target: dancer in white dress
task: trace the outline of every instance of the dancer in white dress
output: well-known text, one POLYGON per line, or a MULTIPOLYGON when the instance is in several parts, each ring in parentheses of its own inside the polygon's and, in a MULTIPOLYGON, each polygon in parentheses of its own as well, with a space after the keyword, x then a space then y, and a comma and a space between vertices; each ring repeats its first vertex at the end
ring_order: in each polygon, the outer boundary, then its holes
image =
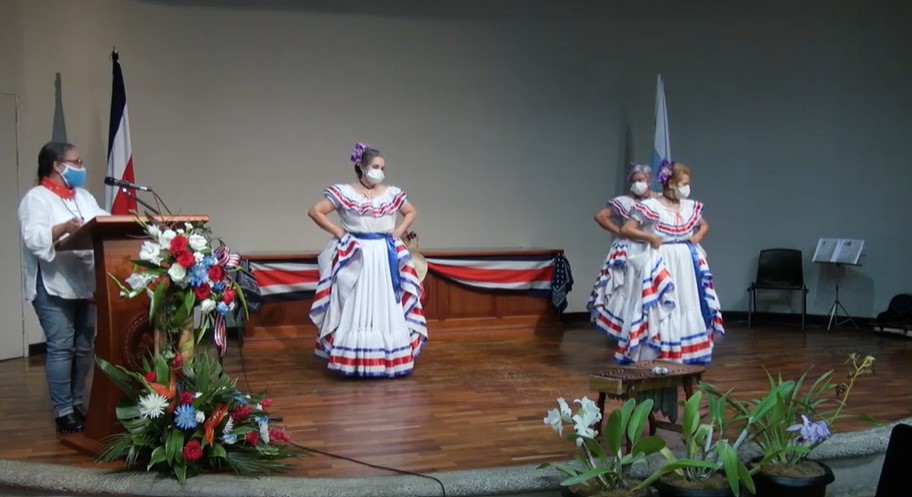
POLYGON ((631 332, 630 347, 638 349, 638 359, 656 358, 680 363, 708 365, 711 361, 715 337, 725 334, 719 301, 713 286, 713 278, 706 260, 706 253, 700 245, 708 230, 708 224, 702 214, 704 204, 689 199, 690 189, 690 171, 683 165, 664 162, 657 175, 663 186, 663 195, 640 202, 634 209, 622 232, 626 237, 650 243, 649 273, 643 278, 641 304, 643 317, 647 324, 636 336, 631 332))
POLYGON ((591 320, 597 329, 617 342, 616 353, 617 360, 623 363, 636 361, 634 357, 628 357, 630 329, 643 325, 639 313, 639 293, 640 289, 638 273, 634 266, 638 259, 637 255, 644 253, 648 247, 642 243, 623 238, 621 231, 623 224, 629 219, 636 204, 655 195, 649 189, 651 169, 649 165, 633 163, 628 169, 626 178, 630 185, 630 193, 618 196, 609 201, 607 205, 596 214, 595 220, 604 229, 616 237, 596 280, 587 305, 591 320), (616 218, 620 224, 614 223, 616 218))
POLYGON ((310 217, 322 228, 334 236, 318 259, 320 279, 309 316, 319 329, 314 355, 327 360, 329 370, 348 376, 369 377, 395 377, 409 374, 414 369, 414 361, 427 340, 427 331, 420 301, 420 284, 408 250, 400 239, 414 221, 417 212, 399 187, 383 185, 385 160, 377 149, 358 143, 351 156, 359 180, 352 184, 335 184, 324 191, 324 197, 309 210, 310 217), (335 225, 327 216, 337 210, 341 221, 341 227, 335 225), (397 214, 403 214, 402 222, 396 227, 397 214))

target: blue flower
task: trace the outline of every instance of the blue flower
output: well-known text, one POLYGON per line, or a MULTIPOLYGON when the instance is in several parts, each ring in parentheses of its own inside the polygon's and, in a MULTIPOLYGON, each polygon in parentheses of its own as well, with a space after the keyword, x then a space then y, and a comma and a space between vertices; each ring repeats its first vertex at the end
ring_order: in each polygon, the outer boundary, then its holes
POLYGON ((189 279, 191 286, 196 287, 200 286, 204 282, 208 281, 208 270, 204 265, 197 263, 192 267, 189 275, 189 279))
POLYGON ((225 286, 223 282, 218 282, 213 285, 212 286, 212 290, 216 292, 220 292, 224 290, 225 286))
POLYGON ((259 416, 254 416, 254 418, 255 422, 259 424, 268 423, 268 418, 267 416, 257 415, 259 416))
POLYGON ((225 444, 232 445, 236 443, 237 441, 237 437, 235 434, 231 433, 229 434, 223 434, 222 439, 225 444))
POLYGON ((230 309, 228 305, 223 302, 221 302, 217 305, 216 309, 219 314, 224 315, 228 313, 230 309))
POLYGON ((242 405, 248 405, 248 400, 246 396, 239 391, 237 389, 234 394, 234 399, 237 404, 242 405))
POLYGON ((787 431, 793 432, 798 431, 799 435, 797 439, 798 443, 802 444, 807 443, 812 446, 816 445, 830 437, 831 433, 828 428, 826 421, 812 422, 804 415, 802 415, 802 423, 793 425, 787 428, 787 431))
POLYGON ((216 265, 217 261, 213 256, 209 255, 203 259, 202 263, 207 269, 212 266, 216 265))
POLYGON ((196 409, 188 404, 183 404, 176 409, 175 414, 175 425, 182 430, 190 430, 196 428, 198 423, 196 419, 196 409))

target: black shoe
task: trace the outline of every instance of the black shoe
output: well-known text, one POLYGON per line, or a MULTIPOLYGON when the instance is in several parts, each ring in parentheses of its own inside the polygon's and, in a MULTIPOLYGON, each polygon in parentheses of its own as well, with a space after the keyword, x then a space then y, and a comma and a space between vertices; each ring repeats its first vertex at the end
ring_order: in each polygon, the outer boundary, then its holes
POLYGON ((79 419, 75 413, 71 413, 64 416, 55 418, 58 433, 65 434, 78 433, 84 430, 83 422, 79 419))
POLYGON ((78 404, 73 406, 74 412, 73 412, 77 417, 81 423, 85 423, 87 415, 85 408, 82 404, 78 404))

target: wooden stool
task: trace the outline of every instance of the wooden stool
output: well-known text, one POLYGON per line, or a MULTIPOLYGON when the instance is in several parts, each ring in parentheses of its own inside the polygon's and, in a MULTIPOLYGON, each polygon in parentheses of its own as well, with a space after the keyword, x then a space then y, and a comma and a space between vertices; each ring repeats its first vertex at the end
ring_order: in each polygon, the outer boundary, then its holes
MULTIPOLYGON (((616 366, 603 372, 590 375, 590 389, 599 392, 597 404, 603 417, 596 431, 601 432, 602 422, 605 422, 605 403, 607 398, 623 401, 636 397, 638 393, 672 388, 676 389, 681 385, 688 399, 693 393, 693 386, 700 381, 705 370, 704 366, 687 365, 661 361, 645 361, 625 366, 616 366), (666 374, 657 374, 652 370, 657 367, 668 369, 666 374)), ((680 425, 669 422, 656 420, 653 412, 649 413, 649 434, 654 435, 657 428, 681 432, 680 425)), ((628 439, 627 444, 628 453, 631 447, 628 439)))

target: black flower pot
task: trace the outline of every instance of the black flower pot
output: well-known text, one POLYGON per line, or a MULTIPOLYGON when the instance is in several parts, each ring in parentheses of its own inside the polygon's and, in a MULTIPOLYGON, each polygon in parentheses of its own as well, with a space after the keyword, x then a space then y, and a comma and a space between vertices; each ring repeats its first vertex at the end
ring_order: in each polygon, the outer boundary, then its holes
MULTIPOLYGON (((714 489, 689 488, 679 487, 668 483, 660 479, 656 481, 653 485, 658 492, 660 497, 733 497, 733 493, 730 488, 714 489)), ((742 487, 742 494, 745 492, 742 487)))
POLYGON ((826 497, 826 487, 836 479, 830 467, 820 461, 814 461, 824 469, 824 474, 816 477, 789 477, 765 474, 761 471, 752 476, 756 487, 756 497, 826 497))

